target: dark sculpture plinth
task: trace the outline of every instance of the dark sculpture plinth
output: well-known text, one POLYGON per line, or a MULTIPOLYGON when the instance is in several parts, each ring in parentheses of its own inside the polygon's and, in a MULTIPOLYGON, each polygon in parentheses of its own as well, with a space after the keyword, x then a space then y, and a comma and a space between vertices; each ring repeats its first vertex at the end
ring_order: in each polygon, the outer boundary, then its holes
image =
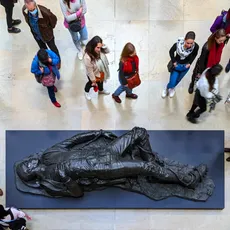
POLYGON ((105 189, 109 187, 118 187, 130 191, 142 194, 154 200, 161 200, 173 196, 175 196, 196 201, 206 201, 212 194, 215 186, 212 180, 207 177, 207 165, 201 164, 197 167, 181 164, 178 162, 162 158, 156 153, 152 151, 149 141, 149 136, 146 130, 142 128, 135 127, 130 131, 119 137, 110 132, 101 130, 88 132, 76 135, 41 152, 31 156, 15 164, 16 185, 18 190, 23 192, 53 197, 82 197, 86 192, 105 189))

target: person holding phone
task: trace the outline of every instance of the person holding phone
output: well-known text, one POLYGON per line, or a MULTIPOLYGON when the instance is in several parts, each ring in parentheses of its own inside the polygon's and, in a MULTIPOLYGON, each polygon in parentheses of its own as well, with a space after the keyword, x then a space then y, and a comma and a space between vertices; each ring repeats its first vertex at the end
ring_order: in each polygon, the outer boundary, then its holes
POLYGON ((79 60, 83 60, 82 46, 85 46, 87 42, 88 38, 88 33, 85 20, 85 15, 87 11, 86 4, 85 0, 60 0, 60 4, 62 12, 64 16, 64 25, 69 31, 72 37, 72 39, 77 49, 77 52, 79 60), (71 27, 72 23, 80 23, 80 27, 81 28, 77 29, 71 27))

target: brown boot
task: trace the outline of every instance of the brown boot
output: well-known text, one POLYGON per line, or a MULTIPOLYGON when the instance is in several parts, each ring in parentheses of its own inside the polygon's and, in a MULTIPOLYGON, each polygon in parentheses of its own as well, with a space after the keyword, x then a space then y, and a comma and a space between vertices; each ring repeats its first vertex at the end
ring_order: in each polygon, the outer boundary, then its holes
POLYGON ((114 96, 116 95, 112 94, 112 98, 118 103, 121 103, 122 102, 120 98, 118 97, 120 96, 114 96))
POLYGON ((137 99, 139 97, 137 95, 132 93, 133 94, 126 94, 126 97, 129 98, 133 99, 137 99))
POLYGON ((1 188, 0 191, 0 196, 3 196, 3 192, 1 188))

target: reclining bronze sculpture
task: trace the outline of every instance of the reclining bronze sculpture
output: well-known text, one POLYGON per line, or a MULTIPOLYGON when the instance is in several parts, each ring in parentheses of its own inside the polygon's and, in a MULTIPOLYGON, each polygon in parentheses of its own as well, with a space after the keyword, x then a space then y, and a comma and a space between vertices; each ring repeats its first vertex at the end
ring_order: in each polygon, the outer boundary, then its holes
POLYGON ((104 131, 91 131, 84 133, 78 134, 39 153, 30 156, 22 161, 15 163, 15 172, 17 189, 24 192, 52 197, 82 197, 87 192, 97 190, 105 189, 109 187, 115 187, 142 194, 154 200, 161 200, 173 196, 179 197, 196 201, 206 201, 212 194, 215 186, 212 180, 207 177, 207 165, 201 164, 196 167, 181 164, 172 160, 160 158, 158 154, 152 151, 147 131, 143 128, 135 127, 130 131, 119 137, 110 132, 104 131))

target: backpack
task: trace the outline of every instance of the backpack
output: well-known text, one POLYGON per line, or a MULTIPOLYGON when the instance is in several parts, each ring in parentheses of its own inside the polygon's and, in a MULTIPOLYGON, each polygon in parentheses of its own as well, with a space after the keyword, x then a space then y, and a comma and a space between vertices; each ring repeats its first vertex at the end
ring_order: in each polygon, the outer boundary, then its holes
POLYGON ((228 12, 223 10, 221 13, 221 15, 217 16, 215 20, 210 28, 211 33, 215 33, 216 31, 225 27, 225 23, 224 21, 226 20, 224 20, 227 14, 227 13, 228 12))

